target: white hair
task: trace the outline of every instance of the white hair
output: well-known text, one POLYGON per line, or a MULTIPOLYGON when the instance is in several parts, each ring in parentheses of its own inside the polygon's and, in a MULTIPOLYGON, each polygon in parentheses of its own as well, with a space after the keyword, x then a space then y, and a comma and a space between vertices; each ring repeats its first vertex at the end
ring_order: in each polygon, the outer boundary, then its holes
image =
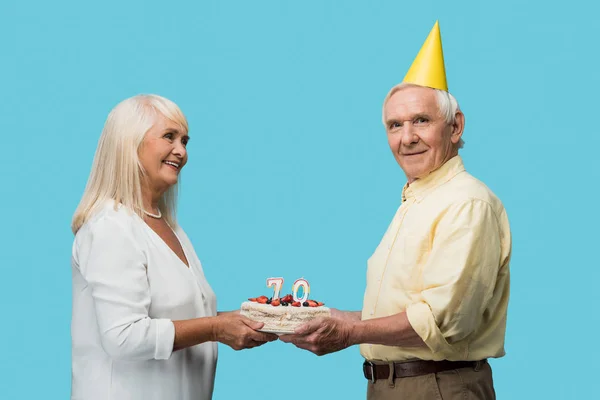
MULTIPOLYGON (((432 88, 434 90, 439 111, 441 115, 445 120, 447 124, 455 124, 456 114, 460 109, 458 102, 453 95, 446 91, 432 88)), ((409 87, 420 87, 420 86, 408 83, 400 83, 391 89, 386 96, 383 103, 382 116, 383 122, 385 126, 385 107, 392 95, 399 91, 409 87)), ((462 137, 458 143, 458 148, 462 148, 464 144, 462 137)))
MULTIPOLYGON (((187 120, 177 105, 164 97, 152 94, 146 95, 142 94, 126 99, 115 106, 108 116, 98 143, 90 175, 82 197, 73 217, 71 226, 73 233, 77 232, 85 222, 109 200, 115 200, 115 208, 120 203, 143 218, 142 181, 145 175, 138 153, 146 133, 155 125, 157 115, 161 115, 177 124, 183 132, 188 133, 187 120)), ((176 211, 177 185, 172 185, 161 197, 158 206, 166 221, 172 226, 176 226, 176 211)))

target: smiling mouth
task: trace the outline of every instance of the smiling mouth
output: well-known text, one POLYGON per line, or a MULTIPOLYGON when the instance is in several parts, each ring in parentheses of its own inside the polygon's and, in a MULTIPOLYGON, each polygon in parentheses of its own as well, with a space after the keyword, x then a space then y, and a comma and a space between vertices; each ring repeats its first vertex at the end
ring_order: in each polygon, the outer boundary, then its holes
POLYGON ((166 160, 162 162, 174 169, 178 171, 180 167, 180 164, 172 161, 168 161, 166 160))
POLYGON ((412 156, 419 155, 425 153, 425 151, 420 151, 422 152, 409 153, 401 154, 404 156, 412 156))

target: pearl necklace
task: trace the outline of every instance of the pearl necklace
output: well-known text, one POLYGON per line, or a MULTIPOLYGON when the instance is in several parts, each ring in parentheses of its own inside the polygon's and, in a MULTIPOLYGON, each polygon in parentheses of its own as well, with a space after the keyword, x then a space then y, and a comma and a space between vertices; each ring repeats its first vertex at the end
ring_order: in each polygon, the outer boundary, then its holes
POLYGON ((147 210, 142 210, 145 214, 151 217, 156 219, 160 219, 162 216, 162 214, 159 208, 158 210, 158 214, 153 214, 149 212, 145 211, 147 210))

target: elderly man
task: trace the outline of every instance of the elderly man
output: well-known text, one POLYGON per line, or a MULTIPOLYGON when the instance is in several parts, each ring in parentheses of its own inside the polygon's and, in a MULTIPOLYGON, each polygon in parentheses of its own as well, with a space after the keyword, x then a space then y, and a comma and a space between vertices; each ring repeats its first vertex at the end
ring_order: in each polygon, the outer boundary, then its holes
POLYGON ((367 399, 495 399, 491 368, 486 359, 503 356, 509 289, 509 262, 511 250, 511 237, 506 212, 500 200, 482 183, 466 172, 458 152, 461 147, 465 118, 453 96, 447 92, 439 27, 436 23, 402 84, 391 89, 383 104, 383 118, 390 148, 408 181, 402 192, 402 202, 378 247, 368 261, 367 282, 362 313, 334 310, 331 318, 315 320, 297 329, 294 335, 281 336, 282 340, 321 355, 337 351, 358 343, 365 360, 363 370, 368 382, 367 399))

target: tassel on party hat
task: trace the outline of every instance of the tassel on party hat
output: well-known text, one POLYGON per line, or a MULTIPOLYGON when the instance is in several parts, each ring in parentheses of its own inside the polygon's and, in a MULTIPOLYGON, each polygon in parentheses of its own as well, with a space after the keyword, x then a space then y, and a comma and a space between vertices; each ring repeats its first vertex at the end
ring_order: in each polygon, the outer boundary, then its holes
POLYGON ((408 83, 448 91, 441 38, 438 20, 436 22, 403 80, 404 83, 408 83))

